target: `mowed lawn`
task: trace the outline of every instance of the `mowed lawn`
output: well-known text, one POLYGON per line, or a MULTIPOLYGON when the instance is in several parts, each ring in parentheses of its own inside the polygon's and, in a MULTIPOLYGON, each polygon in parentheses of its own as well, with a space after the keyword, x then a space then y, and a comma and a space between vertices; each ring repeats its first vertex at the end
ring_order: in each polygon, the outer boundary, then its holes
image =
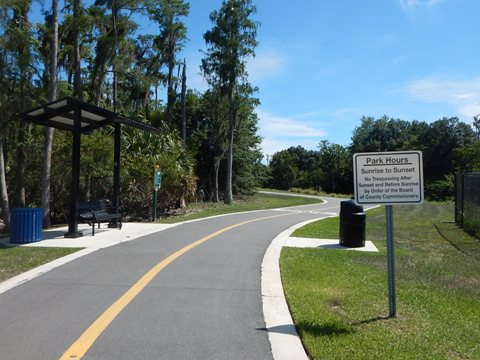
POLYGON ((48 248, 26 247, 9 247, 0 244, 0 282, 1 282, 31 269, 49 262, 61 257, 68 255, 79 250, 78 248, 48 248))
POLYGON ((222 202, 217 202, 193 203, 189 205, 174 216, 160 218, 157 222, 166 223, 174 223, 212 216, 248 211, 253 211, 295 206, 307 205, 324 202, 319 199, 291 196, 287 196, 280 194, 271 194, 257 193, 251 196, 245 196, 236 198, 233 204, 227 205, 222 202))
MULTIPOLYGON (((296 324, 305 347, 314 359, 480 359, 480 241, 463 232, 453 222, 453 203, 426 203, 421 206, 394 206, 394 221, 396 260, 397 318, 388 318, 388 299, 384 207, 378 208, 367 212, 367 240, 372 240, 379 249, 380 253, 366 253, 336 250, 283 248, 281 259, 281 268, 286 296, 296 324)), ((317 222, 297 231, 294 235, 327 238, 338 237, 338 217, 317 222)))

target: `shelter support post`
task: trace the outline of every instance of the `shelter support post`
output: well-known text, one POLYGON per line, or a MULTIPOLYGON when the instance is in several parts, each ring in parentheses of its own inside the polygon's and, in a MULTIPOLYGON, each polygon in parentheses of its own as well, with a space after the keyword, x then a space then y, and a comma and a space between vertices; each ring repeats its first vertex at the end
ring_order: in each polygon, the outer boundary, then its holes
MULTIPOLYGON (((114 158, 113 181, 113 200, 112 198, 113 205, 116 209, 117 212, 120 212, 120 166, 121 144, 121 124, 116 122, 114 125, 114 158)), ((109 227, 117 228, 119 225, 118 219, 114 219, 109 227)))
POLYGON ((68 231, 65 235, 66 238, 75 238, 83 236, 83 233, 78 231, 78 227, 77 208, 79 187, 80 169, 80 160, 81 138, 81 110, 78 106, 74 108, 74 119, 72 135, 73 136, 72 147, 72 176, 71 181, 70 204, 70 213, 68 223, 68 231))

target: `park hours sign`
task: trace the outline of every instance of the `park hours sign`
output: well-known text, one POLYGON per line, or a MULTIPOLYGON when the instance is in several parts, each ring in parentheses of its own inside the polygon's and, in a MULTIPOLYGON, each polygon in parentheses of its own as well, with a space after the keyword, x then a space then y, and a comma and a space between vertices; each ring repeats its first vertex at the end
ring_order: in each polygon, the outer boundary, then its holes
POLYGON ((424 200, 423 181, 422 152, 418 151, 400 151, 396 152, 358 153, 353 156, 354 173, 354 199, 359 204, 383 204, 387 205, 400 204, 422 204, 424 200))

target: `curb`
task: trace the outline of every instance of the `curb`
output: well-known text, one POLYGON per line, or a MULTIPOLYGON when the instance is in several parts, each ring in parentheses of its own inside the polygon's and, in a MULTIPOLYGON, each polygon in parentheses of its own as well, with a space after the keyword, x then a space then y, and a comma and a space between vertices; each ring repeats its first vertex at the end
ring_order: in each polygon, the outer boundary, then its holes
POLYGON ((302 222, 291 227, 281 233, 273 239, 264 256, 262 264, 261 285, 264 318, 272 351, 273 358, 276 360, 307 360, 309 359, 299 337, 292 319, 285 297, 281 280, 279 261, 281 250, 289 236, 293 231, 312 222, 317 221, 324 218, 317 218, 302 222))
POLYGON ((0 294, 12 289, 37 277, 55 268, 70 262, 76 259, 91 253, 98 249, 92 248, 87 248, 89 249, 84 249, 57 259, 20 274, 4 281, 0 283, 0 294))

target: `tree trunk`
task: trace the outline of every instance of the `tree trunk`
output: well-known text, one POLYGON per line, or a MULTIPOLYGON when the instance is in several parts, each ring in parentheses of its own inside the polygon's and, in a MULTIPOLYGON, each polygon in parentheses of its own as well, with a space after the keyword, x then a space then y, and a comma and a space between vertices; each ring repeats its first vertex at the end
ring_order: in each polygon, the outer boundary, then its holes
POLYGON ((113 108, 114 112, 117 112, 117 96, 118 98, 117 89, 117 80, 116 61, 115 57, 117 56, 118 42, 118 36, 117 21, 118 11, 117 5, 114 0, 112 3, 112 22, 114 34, 114 44, 112 64, 113 82, 113 108))
MULTIPOLYGON (((22 120, 18 128, 18 141, 19 145, 16 152, 16 171, 15 180, 16 188, 15 195, 16 195, 14 204, 19 207, 25 207, 26 203, 25 177, 26 165, 26 160, 27 156, 26 151, 26 135, 32 125, 28 125, 22 120)), ((20 71, 20 81, 19 83, 20 89, 19 93, 22 107, 27 93, 28 74, 21 66, 20 71)))
POLYGON ((73 63, 74 73, 74 95, 78 100, 83 100, 82 88, 81 79, 81 69, 80 65, 81 57, 80 53, 79 36, 79 27, 78 25, 79 21, 78 16, 78 12, 80 4, 80 0, 74 0, 74 7, 73 11, 74 27, 73 39, 74 45, 73 63))
POLYGON ((19 129, 19 137, 18 137, 20 145, 17 150, 16 155, 16 160, 17 160, 15 181, 16 187, 16 194, 15 205, 19 207, 25 207, 26 205, 25 175, 26 167, 26 159, 27 157, 25 145, 27 126, 22 122, 19 129))
POLYGON ((219 202, 219 182, 218 180, 219 176, 219 172, 221 161, 221 157, 219 156, 217 157, 215 157, 214 162, 214 182, 213 200, 215 202, 219 202))
POLYGON ((183 69, 182 76, 182 87, 181 94, 182 114, 182 139, 184 148, 186 148, 186 95, 186 60, 184 59, 183 69))
POLYGON ((234 133, 236 124, 236 120, 237 112, 233 97, 233 90, 230 90, 229 97, 230 108, 229 125, 228 143, 227 162, 226 187, 224 203, 229 205, 233 203, 232 183, 233 161, 233 151, 234 133))
POLYGON ((226 184, 225 197, 224 202, 229 205, 233 203, 232 184, 233 157, 233 146, 234 130, 234 126, 230 120, 229 129, 229 140, 227 156, 227 165, 226 184))
POLYGON ((473 117, 474 121, 473 125, 475 130, 476 138, 480 140, 480 114, 479 114, 473 117))
MULTIPOLYGON (((49 127, 45 127, 44 150, 44 160, 42 178, 42 193, 41 200, 43 215, 43 227, 48 229, 51 225, 50 212, 50 188, 51 166, 51 160, 54 129, 49 127)), ((49 102, 56 100, 57 86, 57 67, 58 45, 58 0, 52 0, 52 4, 51 43, 49 74, 50 81, 48 91, 49 102)))
POLYGON ((85 200, 87 201, 91 201, 91 181, 92 177, 90 174, 86 176, 85 181, 85 200))
POLYGON ((168 58, 169 56, 168 63, 167 87, 167 100, 166 119, 171 125, 172 121, 173 110, 175 99, 176 93, 174 89, 174 84, 173 73, 175 66, 175 58, 174 60, 175 52, 175 44, 174 39, 168 39, 168 58))
POLYGON ((8 230, 10 223, 10 212, 8 195, 6 179, 6 171, 4 155, 3 148, 3 140, 0 136, 0 176, 1 206, 2 212, 4 219, 5 225, 8 230))
MULTIPOLYGON (((103 68, 96 71, 98 72, 94 74, 92 78, 92 82, 91 86, 94 93, 93 97, 93 101, 96 106, 98 106, 102 97, 104 85, 106 74, 105 70, 103 68)), ((107 90, 108 88, 108 82, 107 84, 107 90)), ((112 86, 112 91, 113 89, 113 84, 112 86)))
POLYGON ((51 225, 50 212, 50 191, 51 165, 52 149, 53 141, 54 129, 50 127, 45 127, 44 132, 44 146, 42 180, 42 190, 41 199, 43 218, 43 227, 48 229, 51 225))

